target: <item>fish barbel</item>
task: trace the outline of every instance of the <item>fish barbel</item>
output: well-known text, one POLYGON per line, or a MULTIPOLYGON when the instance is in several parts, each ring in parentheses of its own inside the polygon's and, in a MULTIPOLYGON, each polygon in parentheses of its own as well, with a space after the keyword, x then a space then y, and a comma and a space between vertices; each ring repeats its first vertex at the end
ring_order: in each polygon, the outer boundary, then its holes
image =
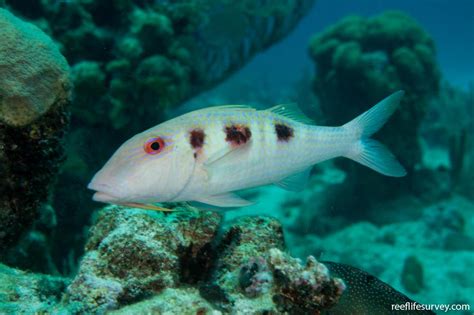
POLYGON ((93 178, 88 187, 96 191, 93 200, 107 203, 131 205, 153 210, 155 203, 168 202, 195 201, 219 207, 241 207, 251 203, 232 192, 244 189, 273 183, 290 190, 297 190, 303 188, 312 165, 335 157, 346 157, 362 164, 384 175, 398 177, 406 175, 406 171, 384 145, 369 137, 381 128, 396 109, 404 92, 399 91, 384 99, 367 111, 346 124, 336 127, 317 126, 293 104, 280 105, 264 110, 238 105, 211 107, 191 112, 165 122, 136 135, 124 143, 93 178))

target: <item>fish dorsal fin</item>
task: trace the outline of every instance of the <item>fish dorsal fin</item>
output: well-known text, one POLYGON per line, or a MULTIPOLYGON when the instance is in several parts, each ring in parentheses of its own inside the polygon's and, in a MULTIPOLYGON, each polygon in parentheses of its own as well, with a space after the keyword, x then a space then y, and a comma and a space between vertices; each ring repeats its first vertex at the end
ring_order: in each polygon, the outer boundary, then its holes
POLYGON ((310 118, 306 116, 298 106, 297 103, 290 103, 286 104, 280 104, 273 107, 267 109, 267 111, 271 112, 278 115, 288 118, 292 120, 306 124, 315 124, 315 122, 310 118))
POLYGON ((191 114, 202 113, 220 111, 227 111, 225 110, 232 111, 241 111, 239 112, 248 111, 256 111, 256 109, 250 106, 246 105, 241 105, 235 104, 237 105, 225 105, 213 106, 195 110, 188 113, 185 115, 191 114))
POLYGON ((301 191, 306 187, 310 174, 312 166, 308 168, 295 174, 291 175, 276 183, 274 184, 286 190, 293 191, 301 191))
POLYGON ((201 196, 195 200, 195 201, 215 206, 220 207, 241 207, 248 206, 254 203, 250 201, 246 200, 239 196, 234 193, 225 193, 209 196, 201 196))
POLYGON ((208 107, 208 109, 213 110, 234 110, 249 111, 253 111, 257 110, 255 108, 248 105, 236 104, 231 104, 227 105, 223 105, 208 107))

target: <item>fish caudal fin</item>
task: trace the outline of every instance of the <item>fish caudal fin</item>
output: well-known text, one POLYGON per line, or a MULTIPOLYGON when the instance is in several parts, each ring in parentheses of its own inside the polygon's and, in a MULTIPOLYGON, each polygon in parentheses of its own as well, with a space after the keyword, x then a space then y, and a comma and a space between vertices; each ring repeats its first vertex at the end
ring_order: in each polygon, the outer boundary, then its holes
POLYGON ((398 91, 384 99, 367 111, 343 126, 346 129, 357 136, 357 139, 344 156, 351 159, 380 173, 388 176, 399 177, 406 175, 406 171, 402 165, 398 162, 393 154, 381 143, 369 137, 380 129, 394 112, 404 94, 404 91, 398 91))

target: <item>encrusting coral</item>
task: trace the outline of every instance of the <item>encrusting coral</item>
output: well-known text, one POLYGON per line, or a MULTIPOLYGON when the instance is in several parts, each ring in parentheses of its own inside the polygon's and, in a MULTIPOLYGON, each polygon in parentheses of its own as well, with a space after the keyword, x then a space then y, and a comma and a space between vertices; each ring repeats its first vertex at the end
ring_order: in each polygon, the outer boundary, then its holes
POLYGON ((59 164, 63 159, 63 147, 61 141, 69 121, 66 107, 70 100, 69 68, 66 61, 50 38, 34 25, 24 22, 7 11, 0 9, 0 96, 0 179, 0 261, 4 256, 4 250, 14 244, 39 216, 39 210, 48 197, 49 191, 58 171, 59 164))

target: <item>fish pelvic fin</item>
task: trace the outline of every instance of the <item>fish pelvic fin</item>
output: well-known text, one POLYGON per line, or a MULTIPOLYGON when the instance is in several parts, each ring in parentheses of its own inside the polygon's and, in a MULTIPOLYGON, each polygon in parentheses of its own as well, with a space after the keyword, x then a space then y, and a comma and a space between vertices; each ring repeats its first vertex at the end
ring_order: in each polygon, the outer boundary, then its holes
POLYGON ((404 91, 398 91, 387 97, 374 106, 370 109, 343 126, 343 128, 349 130, 351 133, 356 135, 356 140, 345 155, 345 157, 349 158, 382 174, 394 177, 401 177, 407 174, 403 166, 399 163, 393 154, 381 143, 369 137, 379 130, 387 121, 397 108, 401 99, 404 95, 404 91))
POLYGON ((228 192, 210 196, 201 196, 195 199, 197 200, 195 201, 218 207, 243 207, 248 206, 253 204, 253 202, 246 200, 234 193, 228 192))

